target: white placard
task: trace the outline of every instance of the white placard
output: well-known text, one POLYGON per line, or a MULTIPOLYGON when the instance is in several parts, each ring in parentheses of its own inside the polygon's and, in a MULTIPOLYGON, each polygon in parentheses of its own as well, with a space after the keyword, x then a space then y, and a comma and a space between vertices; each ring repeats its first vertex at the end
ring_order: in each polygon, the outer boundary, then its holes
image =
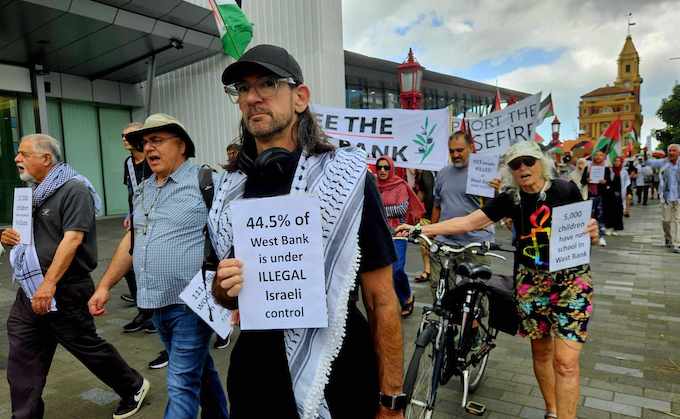
POLYGON ((311 196, 287 195, 276 197, 233 201, 230 205, 232 220, 235 256, 243 262, 244 283, 239 295, 240 323, 242 330, 260 330, 298 328, 322 328, 328 325, 319 201, 311 196))
POLYGON ((596 166, 594 165, 590 167, 590 178, 589 183, 598 183, 603 180, 604 180, 605 170, 605 166, 596 166))
POLYGON ((587 224, 591 217, 592 204, 591 200, 576 203, 553 208, 549 252, 550 256, 549 267, 550 272, 585 264, 590 262, 590 237, 586 230, 587 224))
POLYGON ((467 175, 466 194, 492 198, 495 194, 495 189, 489 185, 489 182, 498 176, 499 155, 491 153, 483 153, 485 154, 474 153, 469 156, 467 175))
POLYGON ((28 187, 19 187, 14 189, 13 223, 12 228, 20 233, 20 244, 32 244, 32 188, 28 187))
POLYGON ((203 281, 202 271, 199 271, 192 279, 188 286, 180 293, 180 298, 198 315, 224 340, 230 334, 232 329, 231 322, 231 312, 217 303, 211 292, 213 279, 215 275, 215 271, 206 271, 205 284, 203 281))

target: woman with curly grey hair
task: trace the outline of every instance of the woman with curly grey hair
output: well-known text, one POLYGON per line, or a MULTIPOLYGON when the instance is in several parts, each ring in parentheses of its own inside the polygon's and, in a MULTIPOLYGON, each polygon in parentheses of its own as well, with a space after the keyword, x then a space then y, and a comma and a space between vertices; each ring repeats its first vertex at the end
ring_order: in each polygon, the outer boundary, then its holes
MULTIPOLYGON (((504 218, 511 217, 517 232, 515 288, 518 315, 520 319, 520 334, 531 339, 534 372, 544 398, 546 410, 545 418, 575 419, 579 392, 579 355, 587 336, 587 326, 592 310, 592 284, 589 264, 552 272, 548 269, 552 208, 584 200, 573 182, 554 178, 553 161, 543 154, 539 146, 531 141, 523 141, 512 146, 505 155, 501 174, 505 188, 481 209, 464 216, 420 227, 422 233, 431 236, 442 234, 461 234, 483 228, 504 218)), ((593 242, 598 240, 597 222, 591 218, 586 229, 593 242)), ((403 225, 396 229, 404 234, 411 231, 414 227, 403 225)))

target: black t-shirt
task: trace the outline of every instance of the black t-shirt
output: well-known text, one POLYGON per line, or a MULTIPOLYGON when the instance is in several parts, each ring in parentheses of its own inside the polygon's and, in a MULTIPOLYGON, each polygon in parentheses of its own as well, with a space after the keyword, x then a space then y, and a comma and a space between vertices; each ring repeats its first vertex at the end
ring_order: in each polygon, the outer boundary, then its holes
POLYGON ((140 163, 135 163, 132 156, 130 156, 124 160, 123 164, 124 168, 123 183, 127 186, 128 194, 129 214, 132 214, 133 210, 133 194, 134 196, 133 184, 130 180, 130 175, 127 162, 132 159, 135 176, 138 185, 152 175, 152 171, 146 159, 143 159, 140 163))
MULTIPOLYGON (((298 418, 285 349, 283 332, 279 330, 267 331, 242 331, 233 349, 228 373, 227 388, 230 401, 230 418, 235 419, 257 417, 298 418)), ((366 319, 356 306, 356 298, 350 298, 345 334, 343 345, 332 366, 331 375, 324 393, 333 417, 372 418, 375 414, 379 389, 377 363, 372 336, 366 319)), ((359 242, 361 257, 359 272, 366 272, 390 265, 397 259, 379 193, 373 177, 367 175, 364 190, 364 204, 359 232, 359 242)), ((244 198, 282 195, 289 193, 296 164, 290 164, 285 169, 286 174, 278 176, 256 176, 250 173, 245 186, 244 198)))
POLYGON ((572 182, 560 179, 553 179, 550 187, 546 192, 545 201, 538 201, 539 195, 520 192, 521 203, 517 205, 511 192, 504 192, 487 202, 485 206, 481 209, 489 218, 495 222, 507 217, 511 217, 517 234, 517 241, 515 258, 518 263, 530 268, 542 270, 547 270, 549 262, 549 251, 550 229, 552 221, 552 209, 556 207, 582 201, 582 197, 576 185, 572 182))
POLYGON ((34 240, 37 254, 44 275, 52 263, 57 248, 63 238, 66 231, 80 231, 85 233, 81 245, 77 248, 75 256, 69 267, 58 284, 62 285, 69 282, 77 281, 89 276, 90 272, 96 268, 97 262, 95 211, 93 199, 87 187, 81 182, 77 180, 69 180, 39 207, 34 210, 33 217, 34 240))

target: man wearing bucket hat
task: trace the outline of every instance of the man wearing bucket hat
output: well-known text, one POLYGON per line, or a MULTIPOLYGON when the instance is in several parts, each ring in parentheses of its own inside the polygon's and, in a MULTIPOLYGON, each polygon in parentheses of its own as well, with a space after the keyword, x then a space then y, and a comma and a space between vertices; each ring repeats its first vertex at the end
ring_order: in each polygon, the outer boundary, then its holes
MULTIPOLYGON (((589 264, 552 272, 548 269, 551 216, 553 208, 581 201, 582 197, 576 185, 571 182, 553 177, 552 160, 543 154, 538 145, 532 141, 522 141, 512 146, 503 158, 507 165, 501 169, 505 187, 498 196, 488 201, 485 206, 464 217, 453 218, 439 223, 415 227, 404 225, 397 228, 402 234, 420 232, 429 236, 440 234, 459 234, 480 229, 507 217, 511 217, 518 234, 515 257, 517 268, 515 283, 521 334, 531 339, 534 371, 545 401, 546 411, 545 418, 575 419, 579 388, 579 354, 587 336, 587 326, 592 309, 592 284, 589 264), (536 230, 549 231, 544 234, 536 230)), ((598 224, 592 218, 586 227, 592 242, 598 243, 598 224)))
POLYGON ((401 391, 403 358, 399 308, 392 282, 391 266, 395 259, 394 249, 375 182, 367 173, 366 154, 361 149, 348 148, 335 149, 322 133, 309 109, 310 89, 305 84, 300 66, 285 49, 271 45, 257 45, 224 70, 222 80, 226 92, 241 111, 241 151, 236 161, 228 167, 210 213, 210 234, 220 262, 213 290, 216 299, 229 308, 234 308, 243 282, 241 261, 233 258, 231 221, 228 206, 231 199, 284 195, 311 195, 319 199, 322 220, 324 256, 325 278, 309 278, 325 281, 328 318, 328 328, 241 331, 232 353, 227 382, 232 418, 270 417, 287 418, 400 418, 406 397, 401 391), (356 285, 361 287, 369 322, 357 308, 356 285))
POLYGON ((148 116, 142 128, 125 135, 129 142, 143 151, 153 174, 143 182, 134 200, 133 227, 121 241, 88 306, 92 315, 101 315, 110 296, 110 290, 134 264, 137 281, 137 304, 140 308, 153 310, 153 321, 168 352, 169 362, 167 378, 168 396, 165 418, 192 418, 197 416, 200 404, 203 417, 227 418, 226 397, 209 351, 209 341, 212 334, 211 328, 183 303, 179 295, 201 268, 204 256, 204 230, 207 220, 208 210, 198 183, 199 167, 186 161, 195 155, 195 146, 183 125, 173 117, 161 113, 148 116), (134 237, 133 253, 129 255, 132 233, 134 237))

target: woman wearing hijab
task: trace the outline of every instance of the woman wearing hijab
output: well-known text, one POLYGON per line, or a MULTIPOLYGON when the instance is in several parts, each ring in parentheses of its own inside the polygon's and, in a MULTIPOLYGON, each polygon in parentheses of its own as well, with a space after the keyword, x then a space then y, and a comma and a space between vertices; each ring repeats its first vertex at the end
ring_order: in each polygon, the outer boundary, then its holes
POLYGON ((588 165, 586 158, 578 158, 575 169, 569 174, 569 180, 575 184, 578 187, 584 201, 588 198, 588 187, 587 180, 588 179, 584 180, 584 174, 588 165))
MULTIPOLYGON (((395 174, 394 164, 391 158, 387 156, 380 156, 376 163, 377 183, 385 209, 388 224, 392 230, 401 224, 414 224, 418 222, 424 213, 424 207, 406 181, 395 174)), ((402 316, 407 317, 413 312, 414 300, 405 270, 407 240, 394 240, 394 244, 397 255, 397 260, 393 265, 393 276, 394 286, 402 308, 402 316)))
POLYGON ((613 165, 610 171, 610 180, 607 184, 603 199, 605 221, 606 235, 616 235, 616 232, 623 230, 623 222, 624 210, 626 202, 626 190, 630 182, 627 172, 624 167, 622 157, 617 157, 614 161, 613 165))

